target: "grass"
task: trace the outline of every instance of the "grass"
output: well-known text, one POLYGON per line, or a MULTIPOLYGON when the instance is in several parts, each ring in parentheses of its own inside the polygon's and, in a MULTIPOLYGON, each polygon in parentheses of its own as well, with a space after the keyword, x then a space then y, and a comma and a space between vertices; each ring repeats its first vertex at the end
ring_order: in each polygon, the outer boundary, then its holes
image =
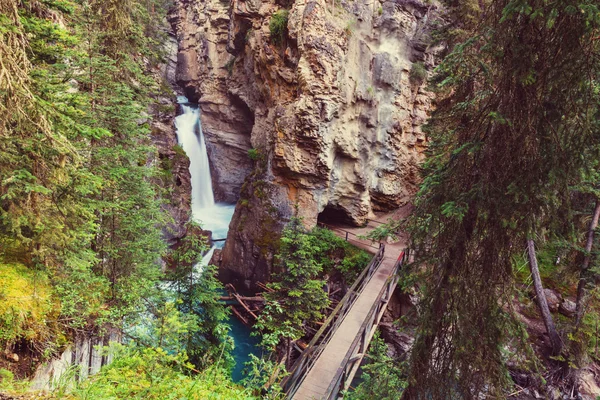
POLYGON ((279 10, 273 14, 269 23, 270 36, 274 43, 278 44, 282 43, 285 39, 287 35, 287 27, 289 16, 289 10, 279 10))

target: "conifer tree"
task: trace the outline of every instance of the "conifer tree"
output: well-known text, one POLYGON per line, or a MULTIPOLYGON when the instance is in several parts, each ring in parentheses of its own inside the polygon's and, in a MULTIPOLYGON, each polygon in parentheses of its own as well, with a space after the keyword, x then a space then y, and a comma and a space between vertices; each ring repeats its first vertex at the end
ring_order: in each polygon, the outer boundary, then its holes
POLYGON ((431 124, 432 143, 413 222, 413 238, 420 249, 423 262, 430 266, 422 308, 423 316, 412 356, 409 387, 403 395, 409 399, 436 398, 476 398, 483 395, 504 397, 503 390, 508 384, 501 347, 507 342, 512 323, 506 312, 513 281, 511 257, 523 253, 526 241, 569 207, 571 187, 597 156, 598 126, 598 92, 595 86, 599 70, 599 43, 596 39, 600 24, 598 3, 590 0, 545 1, 539 0, 505 0, 479 3, 482 8, 479 20, 463 34, 464 42, 457 45, 440 66, 437 81, 440 100, 431 124))

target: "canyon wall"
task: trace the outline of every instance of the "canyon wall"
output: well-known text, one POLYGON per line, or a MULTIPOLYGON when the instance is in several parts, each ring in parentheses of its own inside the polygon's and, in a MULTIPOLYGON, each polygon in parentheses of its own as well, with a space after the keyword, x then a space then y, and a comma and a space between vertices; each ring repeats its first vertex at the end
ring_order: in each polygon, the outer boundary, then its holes
POLYGON ((439 20, 439 5, 415 0, 378 1, 373 2, 306 0, 180 0, 169 15, 179 43, 177 81, 188 97, 200 103, 202 125, 207 139, 217 199, 238 202, 221 263, 221 278, 249 289, 255 281, 268 279, 279 230, 291 215, 303 216, 306 226, 314 226, 320 214, 358 225, 363 224, 374 212, 394 209, 411 200, 418 187, 418 165, 422 161, 427 139, 421 128, 431 107, 432 96, 424 88, 424 77, 433 67, 442 45, 433 46, 430 32, 439 20), (287 28, 281 37, 272 35, 269 25, 274 18, 286 18, 287 28))
POLYGON ((157 157, 151 161, 158 164, 159 169, 158 183, 162 190, 160 194, 164 201, 163 207, 169 214, 172 220, 163 227, 163 236, 169 244, 173 245, 186 234, 186 223, 190 220, 191 212, 191 177, 189 169, 189 159, 183 150, 178 146, 174 123, 177 111, 174 105, 175 88, 177 88, 176 75, 178 48, 177 42, 174 36, 169 36, 165 44, 166 62, 160 66, 159 70, 155 72, 155 78, 157 82, 164 82, 164 88, 157 101, 149 111, 151 126, 151 138, 157 149, 157 157))

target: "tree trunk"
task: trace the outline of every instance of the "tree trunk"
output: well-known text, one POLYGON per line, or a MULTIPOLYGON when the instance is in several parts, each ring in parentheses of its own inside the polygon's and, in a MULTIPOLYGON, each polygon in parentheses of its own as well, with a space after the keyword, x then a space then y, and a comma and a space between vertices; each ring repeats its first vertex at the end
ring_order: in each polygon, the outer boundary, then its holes
POLYGON ((562 341, 555 327, 547 302, 542 284, 537 261, 534 242, 532 239, 527 239, 527 246, 530 270, 532 275, 538 306, 540 311, 550 339, 552 347, 552 351, 554 355, 560 354, 562 347, 562 341))
POLYGON ((600 201, 597 200, 592 220, 589 227, 585 249, 586 252, 583 263, 581 267, 579 284, 578 284, 576 304, 576 318, 575 325, 578 329, 583 318, 585 309, 585 300, 586 290, 585 290, 587 274, 591 261, 591 252, 594 240, 595 230, 597 228, 600 217, 600 201))
POLYGON ((286 367, 288 370, 291 366, 291 338, 287 337, 289 338, 286 338, 287 347, 286 352, 286 360, 285 365, 286 363, 286 367))

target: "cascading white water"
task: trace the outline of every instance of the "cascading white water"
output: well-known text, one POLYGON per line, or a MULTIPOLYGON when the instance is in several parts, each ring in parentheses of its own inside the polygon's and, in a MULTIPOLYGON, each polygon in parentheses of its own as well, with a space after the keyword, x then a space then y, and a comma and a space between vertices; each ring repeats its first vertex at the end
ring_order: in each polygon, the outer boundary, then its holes
POLYGON ((204 138, 199 121, 199 108, 188 103, 187 97, 178 97, 178 101, 183 109, 183 113, 174 119, 177 132, 178 141, 190 159, 190 167, 192 190, 192 215, 199 214, 201 209, 214 206, 215 205, 210 171, 208 157, 204 138))
MULTIPOLYGON (((178 102, 184 110, 182 114, 175 118, 175 123, 178 141, 189 158, 192 190, 192 218, 201 224, 202 228, 212 232, 213 239, 226 239, 228 228, 234 211, 235 205, 220 203, 215 203, 206 145, 199 118, 200 113, 197 105, 189 103, 187 98, 179 95, 178 102)), ((214 250, 212 249, 197 266, 207 265, 214 250)), ((219 248, 223 246, 223 242, 216 242, 215 247, 219 248)))

